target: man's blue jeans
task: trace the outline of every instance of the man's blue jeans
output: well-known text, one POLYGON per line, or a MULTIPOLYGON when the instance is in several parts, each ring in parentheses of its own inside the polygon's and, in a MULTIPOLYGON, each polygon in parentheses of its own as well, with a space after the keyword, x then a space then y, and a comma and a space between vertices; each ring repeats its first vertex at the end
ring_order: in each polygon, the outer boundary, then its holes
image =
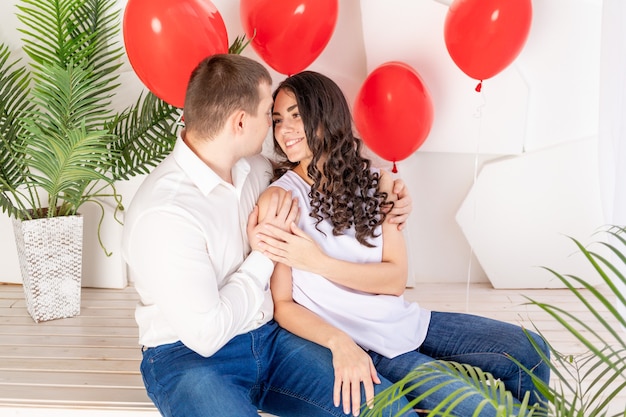
MULTIPOLYGON (((300 338, 281 328, 273 321, 258 329, 234 338, 215 354, 207 358, 200 356, 179 342, 147 349, 144 353, 141 370, 148 394, 164 417, 188 417, 205 416, 234 417, 258 416, 257 408, 278 416, 345 416, 342 406, 334 407, 332 400, 332 391, 334 376, 331 353, 328 349, 300 338)), ((403 401, 389 407, 387 415, 392 416, 408 402, 403 401)), ((375 386, 377 393, 389 386, 390 382, 381 378, 383 383, 375 386)), ((365 395, 362 388, 362 400, 365 395)))
MULTIPOLYGON (((500 379, 517 400, 522 399, 526 391, 532 391, 531 404, 542 398, 534 395, 535 389, 531 377, 506 356, 507 354, 513 357, 543 381, 549 382, 550 367, 543 362, 521 327, 503 322, 477 316, 460 313, 433 312, 426 339, 418 349, 390 359, 373 352, 369 352, 378 373, 393 382, 400 380, 419 364, 430 362, 434 359, 452 361, 476 366, 500 379)), ((419 402, 417 408, 430 410, 437 406, 441 400, 458 388, 460 384, 453 384, 419 402)), ((467 399, 454 409, 454 415, 461 417, 471 416, 480 399, 475 396, 467 399)), ((533 332, 532 337, 548 358, 549 350, 544 340, 533 332)), ((408 397, 415 398, 429 388, 441 382, 437 380, 420 388, 408 397)), ((491 408, 482 410, 481 417, 496 415, 495 409, 491 408)))

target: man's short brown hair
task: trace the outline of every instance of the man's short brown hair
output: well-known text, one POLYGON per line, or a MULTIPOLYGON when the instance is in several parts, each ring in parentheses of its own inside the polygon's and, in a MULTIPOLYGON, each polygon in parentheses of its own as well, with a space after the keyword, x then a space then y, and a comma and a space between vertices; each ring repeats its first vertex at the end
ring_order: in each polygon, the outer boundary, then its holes
POLYGON ((187 88, 184 106, 184 119, 186 128, 202 136, 212 138, 220 132, 229 116, 235 111, 243 110, 255 116, 260 102, 259 85, 266 83, 271 86, 272 80, 268 70, 260 63, 244 56, 233 54, 217 54, 204 59, 193 71, 187 88))

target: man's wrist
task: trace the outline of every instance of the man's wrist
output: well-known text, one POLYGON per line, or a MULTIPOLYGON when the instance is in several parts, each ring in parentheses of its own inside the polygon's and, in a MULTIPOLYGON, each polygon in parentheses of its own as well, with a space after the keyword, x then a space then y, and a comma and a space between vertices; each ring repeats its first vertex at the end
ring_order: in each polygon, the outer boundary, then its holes
POLYGON ((260 251, 256 250, 252 250, 242 265, 242 269, 249 269, 250 274, 263 290, 267 290, 269 286, 269 281, 274 268, 275 263, 260 251))

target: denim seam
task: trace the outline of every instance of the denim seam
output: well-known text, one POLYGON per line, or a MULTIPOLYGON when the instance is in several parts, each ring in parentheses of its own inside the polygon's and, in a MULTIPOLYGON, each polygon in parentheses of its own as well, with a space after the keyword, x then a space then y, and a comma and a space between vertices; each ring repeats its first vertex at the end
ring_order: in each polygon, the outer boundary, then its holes
MULTIPOLYGON (((534 374, 534 372, 538 367, 544 363, 544 360, 542 359, 540 359, 538 363, 529 369, 529 373, 532 374, 534 374)), ((520 383, 519 381, 520 388, 520 392, 521 390, 521 374, 520 377, 520 383)))
POLYGON ((256 339, 256 335, 255 331, 250 333, 251 343, 251 350, 257 367, 256 371, 256 375, 255 382, 250 388, 248 395, 252 400, 253 397, 252 395, 255 390, 261 392, 263 388, 261 383, 260 383, 263 372, 262 366, 262 362, 257 351, 257 346, 258 344, 256 339))
MULTIPOLYGON (((155 365, 155 357, 158 358, 158 352, 156 352, 147 359, 150 365, 150 369, 149 371, 152 375, 153 380, 160 393, 160 395, 156 395, 153 389, 152 392, 153 401, 160 412, 163 413, 163 407, 167 404, 167 413, 172 416, 171 401, 169 397, 169 393, 160 382, 158 378, 154 369, 155 365), (161 397, 165 397, 166 404, 162 404, 162 401, 158 401, 158 405, 155 400, 161 397)), ((144 379, 144 386, 145 384, 145 377, 144 379)), ((146 388, 147 391, 147 385, 146 388)))

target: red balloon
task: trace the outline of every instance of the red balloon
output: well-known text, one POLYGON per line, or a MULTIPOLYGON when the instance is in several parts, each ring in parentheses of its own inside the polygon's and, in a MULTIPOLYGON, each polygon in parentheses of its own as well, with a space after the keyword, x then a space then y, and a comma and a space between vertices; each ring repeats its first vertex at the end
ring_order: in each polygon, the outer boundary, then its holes
POLYGON ((228 39, 225 25, 220 14, 211 1, 207 0, 128 0, 123 19, 123 32, 125 48, 131 65, 137 75, 146 87, 158 97, 172 105, 181 108, 184 104, 185 93, 191 72, 203 58, 215 54, 228 52, 228 39))
POLYGON ((355 125, 367 146, 379 156, 389 161, 395 162, 405 159, 418 149, 426 139, 432 126, 433 118, 433 107, 430 95, 418 73, 410 66, 401 62, 389 62, 380 66, 368 75, 357 95, 354 108, 354 117, 355 125))
POLYGON ((291 75, 301 71, 308 67, 321 53, 328 43, 332 35, 336 24, 338 13, 338 0, 240 0, 240 18, 247 37, 252 40, 251 45, 260 57, 271 67, 282 74, 291 75))
POLYGON ((531 0, 455 0, 450 6, 447 13, 444 26, 444 35, 446 46, 451 57, 455 63, 464 73, 473 78, 481 81, 496 75, 509 65, 517 56, 524 45, 529 34, 532 16, 532 9, 531 0))

